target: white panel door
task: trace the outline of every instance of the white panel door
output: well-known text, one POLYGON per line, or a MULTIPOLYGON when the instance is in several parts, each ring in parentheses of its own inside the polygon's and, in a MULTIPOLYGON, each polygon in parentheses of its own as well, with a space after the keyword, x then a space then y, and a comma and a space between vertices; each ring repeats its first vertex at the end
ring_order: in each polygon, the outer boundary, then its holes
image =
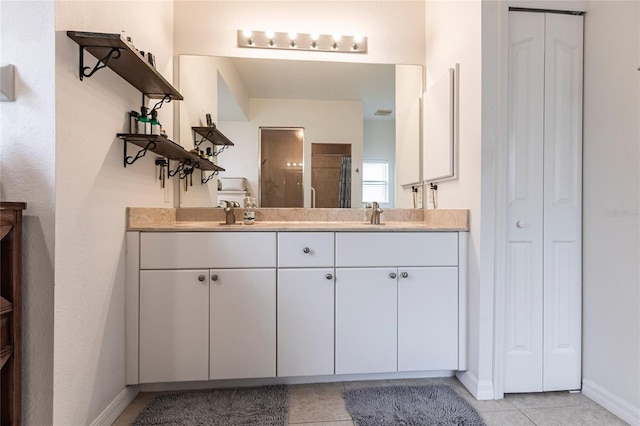
POLYGON ((276 274, 275 269, 240 269, 234 270, 222 269, 209 271, 211 276, 210 307, 210 379, 223 379, 275 377, 276 373, 276 274))
POLYGON ((581 385, 581 230, 582 134, 583 16, 548 13, 546 17, 544 167, 544 371, 544 391, 579 389, 581 385))
POLYGON ((542 237, 543 227, 542 216, 543 190, 542 186, 543 156, 544 60, 544 14, 529 12, 510 12, 509 29, 509 101, 508 137, 507 240, 506 301, 504 393, 542 391, 542 349, 543 275, 542 237))
POLYGON ((504 393, 579 389, 581 380, 581 232, 582 102, 583 16, 550 13, 509 12, 509 84, 507 225, 506 344, 504 393))
POLYGON ((185 271, 140 271, 140 304, 139 377, 140 383, 208 380, 209 328, 209 282, 207 270, 187 270, 185 271))
POLYGON ((336 268, 336 374, 349 374, 393 372, 397 371, 397 268, 336 268))
POLYGON ((278 271, 277 298, 277 375, 281 377, 334 374, 334 268, 324 268, 322 269, 291 269, 278 271))
POLYGON ((454 370, 458 370, 458 267, 431 267, 429 268, 399 268, 398 273, 398 371, 454 370))

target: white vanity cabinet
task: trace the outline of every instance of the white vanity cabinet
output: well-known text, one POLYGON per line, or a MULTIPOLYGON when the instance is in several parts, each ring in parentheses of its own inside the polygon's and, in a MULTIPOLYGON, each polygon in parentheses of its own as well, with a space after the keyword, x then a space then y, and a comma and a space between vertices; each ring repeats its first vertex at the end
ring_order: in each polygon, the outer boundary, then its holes
POLYGON ((276 232, 141 232, 127 234, 127 384, 276 376, 276 232))
POLYGON ((446 370, 464 369, 464 356, 459 355, 465 347, 459 316, 460 298, 467 295, 459 289, 459 260, 466 257, 466 251, 460 256, 459 232, 405 233, 345 233, 336 234, 336 374, 408 371, 446 370))
POLYGON ((210 335, 208 340, 210 344, 210 379, 228 379, 274 377, 276 372, 276 272, 274 268, 268 269, 220 269, 210 270, 210 335))
POLYGON ((282 377, 324 375, 334 374, 334 232, 279 232, 278 236, 277 333, 277 376, 282 377))
POLYGON ((429 232, 374 230, 330 231, 248 230, 238 231, 228 230, 184 232, 131 231, 127 233, 126 374, 127 384, 270 378, 318 377, 327 375, 395 373, 397 377, 406 377, 408 373, 466 370, 466 254, 468 233, 455 231, 429 232))
POLYGON ((140 364, 139 379, 141 383, 208 380, 209 336, 209 287, 208 270, 189 270, 183 271, 161 270, 142 270, 140 274, 140 333, 139 350, 140 364))

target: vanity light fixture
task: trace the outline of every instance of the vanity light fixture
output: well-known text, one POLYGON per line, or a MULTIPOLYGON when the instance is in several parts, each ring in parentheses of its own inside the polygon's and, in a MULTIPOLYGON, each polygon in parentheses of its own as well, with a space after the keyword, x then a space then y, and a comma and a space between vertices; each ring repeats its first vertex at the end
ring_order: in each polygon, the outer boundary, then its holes
POLYGON ((237 43, 238 47, 249 48, 272 48, 287 50, 294 49, 298 50, 331 52, 354 53, 367 53, 367 38, 359 34, 352 36, 346 36, 336 33, 330 35, 313 32, 309 34, 293 32, 275 32, 271 30, 263 31, 245 29, 237 31, 237 43))

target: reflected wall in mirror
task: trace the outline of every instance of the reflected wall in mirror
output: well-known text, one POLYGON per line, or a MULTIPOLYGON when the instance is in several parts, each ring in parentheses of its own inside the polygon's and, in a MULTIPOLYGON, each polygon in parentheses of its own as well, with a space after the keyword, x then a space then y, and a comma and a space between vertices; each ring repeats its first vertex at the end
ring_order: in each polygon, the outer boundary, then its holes
MULTIPOLYGON (((235 145, 216 158, 216 163, 227 170, 219 176, 244 177, 249 183, 249 192, 257 198, 259 191, 259 129, 264 127, 305 128, 303 164, 312 164, 312 144, 344 144, 350 146, 351 161, 349 202, 343 204, 362 208, 362 177, 362 161, 387 161, 389 165, 389 207, 412 207, 410 191, 403 190, 401 185, 412 183, 396 180, 396 170, 415 170, 409 178, 419 182, 420 138, 419 108, 422 91, 422 65, 373 64, 244 58, 232 58, 180 55, 177 62, 179 88, 185 99, 181 102, 177 126, 180 130, 180 144, 189 150, 192 146, 190 127, 205 124, 205 114, 210 113, 216 125, 235 145), (402 149, 403 156, 397 156, 397 149, 402 149), (384 110, 391 110, 390 114, 382 116, 384 110), (403 164, 397 164, 398 157, 402 157, 403 164), (408 201, 401 197, 408 192, 408 201), (415 70, 408 75, 406 69, 415 70)), ((181 189, 180 206, 216 206, 216 185, 200 188, 195 185, 186 193, 181 189)), ((312 207, 312 167, 303 167, 303 207, 312 207)))
POLYGON ((260 128, 260 135, 259 206, 264 207, 303 207, 303 162, 304 130, 299 128, 286 129, 282 128, 260 128))

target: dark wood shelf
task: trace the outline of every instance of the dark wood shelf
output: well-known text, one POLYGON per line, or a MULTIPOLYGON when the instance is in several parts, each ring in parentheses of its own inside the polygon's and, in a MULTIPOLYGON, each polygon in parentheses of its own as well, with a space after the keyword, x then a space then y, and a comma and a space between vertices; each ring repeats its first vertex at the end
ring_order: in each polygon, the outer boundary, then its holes
POLYGON ((136 134, 120 133, 116 135, 124 141, 138 146, 142 148, 147 148, 150 142, 154 142, 157 146, 148 150, 157 154, 170 160, 176 160, 180 162, 184 162, 188 160, 193 164, 198 164, 198 169, 206 171, 224 171, 225 169, 216 165, 208 160, 200 157, 193 153, 188 152, 180 145, 160 135, 150 135, 136 134))
POLYGON ((4 298, 0 296, 0 315, 2 315, 10 313, 13 311, 13 305, 11 302, 4 298))
POLYGON ((13 347, 11 346, 6 346, 5 348, 4 346, 0 352, 0 369, 2 369, 13 353, 13 347))
MULTIPOLYGON (((98 33, 74 31, 67 31, 67 36, 80 45, 81 53, 83 49, 95 56, 98 60, 108 57, 112 49, 119 49, 120 57, 113 57, 107 61, 106 66, 111 69, 149 98, 160 99, 169 94, 173 100, 183 100, 183 96, 144 58, 127 42, 121 38, 121 34, 98 33)), ((83 66, 81 55, 81 67, 83 66)))
POLYGON ((221 145, 234 146, 234 143, 230 140, 215 127, 192 127, 192 130, 197 134, 201 136, 210 142, 214 145, 221 145))

